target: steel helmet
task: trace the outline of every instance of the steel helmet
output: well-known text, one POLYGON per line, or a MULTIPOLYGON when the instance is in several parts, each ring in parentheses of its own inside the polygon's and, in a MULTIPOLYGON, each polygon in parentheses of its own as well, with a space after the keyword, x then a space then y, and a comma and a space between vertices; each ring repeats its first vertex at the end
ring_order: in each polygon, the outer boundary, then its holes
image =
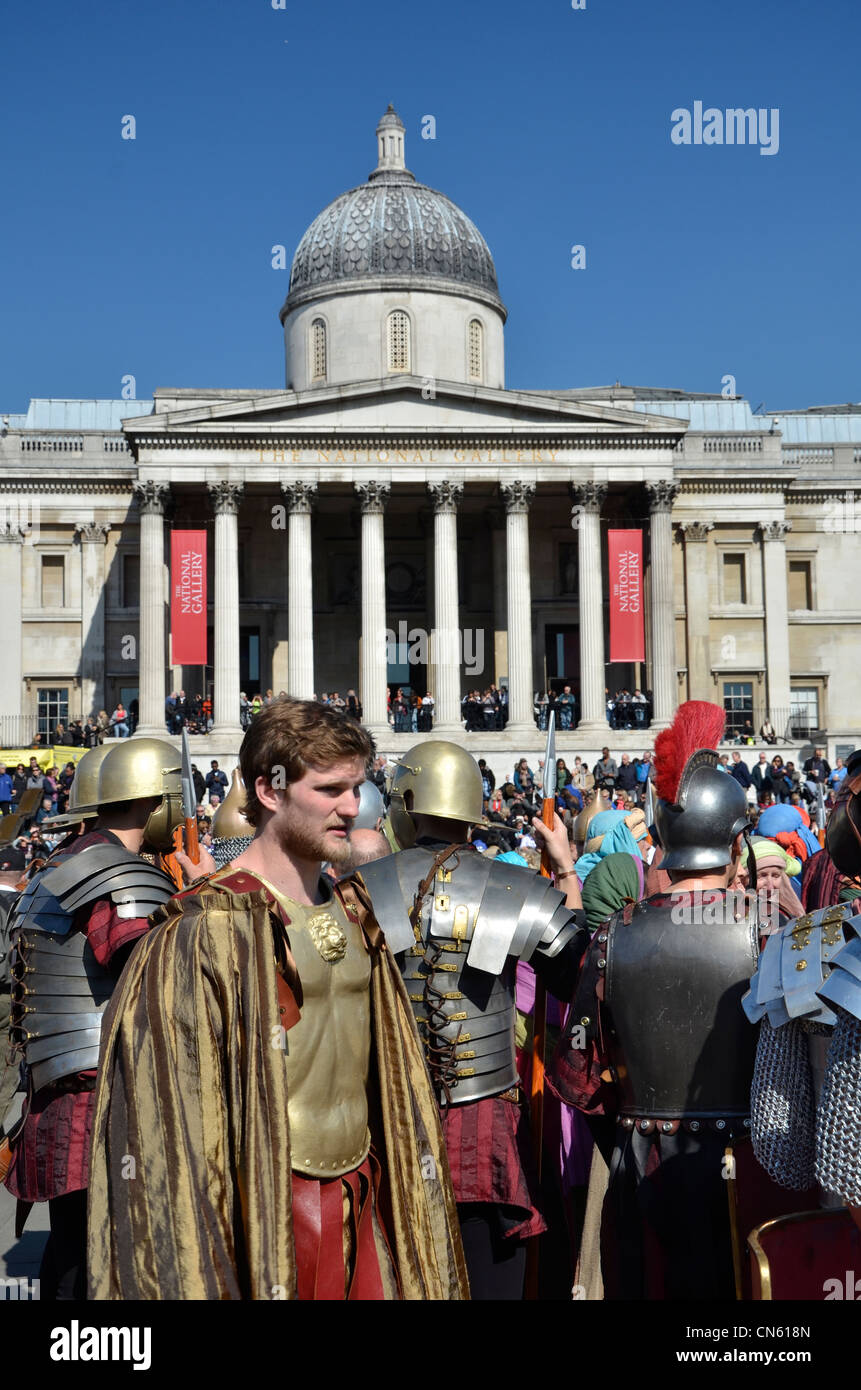
POLYGON ((98 786, 98 808, 112 804, 159 796, 161 801, 148 818, 144 830, 145 841, 157 850, 169 850, 173 843, 173 833, 183 822, 180 756, 167 740, 145 737, 135 737, 116 742, 109 750, 100 767, 98 786))
POLYGON ((728 866, 732 859, 731 849, 736 838, 749 824, 746 793, 734 777, 717 769, 718 755, 714 750, 700 749, 689 758, 682 774, 675 804, 659 799, 656 806, 655 824, 664 853, 659 868, 667 870, 707 871, 728 866))
POLYGON ((483 790, 481 772, 475 759, 457 744, 441 740, 427 739, 406 753, 396 768, 391 782, 389 816, 395 838, 402 849, 415 844, 415 814, 423 814, 475 825, 488 823, 483 819, 483 790))
POLYGON ((359 812, 352 824, 351 829, 368 829, 375 830, 379 828, 378 824, 386 815, 386 809, 384 799, 376 784, 371 781, 366 780, 360 785, 359 796, 359 812))

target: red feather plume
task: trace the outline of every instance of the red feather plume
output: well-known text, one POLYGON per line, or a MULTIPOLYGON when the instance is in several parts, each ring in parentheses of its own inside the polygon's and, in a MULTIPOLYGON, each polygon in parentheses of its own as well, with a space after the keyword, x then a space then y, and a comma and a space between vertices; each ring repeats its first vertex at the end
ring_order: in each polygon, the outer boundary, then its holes
POLYGON ((725 712, 721 707, 709 702, 693 700, 680 705, 671 726, 657 735, 655 742, 655 788, 659 799, 675 804, 683 770, 690 756, 697 750, 703 748, 716 749, 725 729, 725 712))

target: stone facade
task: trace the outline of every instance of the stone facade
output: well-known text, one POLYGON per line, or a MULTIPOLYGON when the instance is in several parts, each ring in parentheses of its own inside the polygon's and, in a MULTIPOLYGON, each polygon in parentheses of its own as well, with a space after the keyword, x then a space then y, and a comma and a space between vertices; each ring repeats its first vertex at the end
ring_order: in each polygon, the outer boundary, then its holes
MULTIPOLYGON (((743 400, 619 386, 585 391, 505 390, 502 308, 489 251, 468 233, 464 256, 444 244, 436 264, 415 240, 385 262, 351 230, 335 248, 340 218, 312 224, 297 260, 284 315, 289 389, 278 391, 159 390, 153 402, 33 402, 26 416, 5 416, 0 431, 0 711, 3 743, 16 744, 60 700, 71 719, 139 698, 141 730, 161 732, 164 697, 172 688, 213 695, 216 729, 196 753, 229 759, 239 745, 238 693, 284 689, 299 695, 357 688, 382 751, 404 751, 413 736, 392 734, 385 721, 386 684, 409 684, 435 694, 437 730, 486 756, 500 775, 520 752, 534 758, 543 741, 532 720, 532 692, 567 681, 577 695, 579 724, 559 737, 559 753, 596 753, 605 742, 640 753, 653 734, 608 733, 604 690, 651 690, 654 728, 665 725, 682 698, 707 698, 749 715, 756 730, 767 715, 790 749, 802 746, 808 730, 823 731, 832 756, 859 740, 861 721, 851 687, 861 610, 861 407, 755 416, 743 400), (169 646, 169 530, 208 530, 209 660, 205 670, 172 667, 169 646), (644 531, 646 663, 609 666, 607 526, 644 531), (505 734, 465 735, 460 720, 460 695, 493 682, 509 686, 511 719, 505 734), (410 370, 388 364, 387 315, 400 308, 410 320, 410 370), (471 380, 469 322, 484 323, 482 380, 471 380), (312 381, 315 348, 312 320, 326 323, 326 373, 312 381), (421 651, 406 679, 386 634, 421 651), (312 256, 324 226, 332 247, 329 259, 312 256)), ((365 189, 419 188, 404 181, 402 126, 389 112, 378 130, 379 164, 365 189)))

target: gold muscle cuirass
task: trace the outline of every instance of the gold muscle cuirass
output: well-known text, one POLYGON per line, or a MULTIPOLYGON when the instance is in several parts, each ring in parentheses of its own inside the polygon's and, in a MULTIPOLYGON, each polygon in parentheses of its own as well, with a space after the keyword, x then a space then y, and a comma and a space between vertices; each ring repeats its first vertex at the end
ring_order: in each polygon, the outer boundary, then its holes
POLYGON ((317 906, 297 904, 263 879, 282 905, 290 922, 287 933, 304 994, 300 1020, 286 1033, 286 1057, 291 1154, 293 1171, 312 1177, 331 1178, 351 1171, 361 1164, 369 1150, 367 1086, 370 1050, 370 961, 360 928, 349 920, 326 879, 321 880, 328 900, 317 906))

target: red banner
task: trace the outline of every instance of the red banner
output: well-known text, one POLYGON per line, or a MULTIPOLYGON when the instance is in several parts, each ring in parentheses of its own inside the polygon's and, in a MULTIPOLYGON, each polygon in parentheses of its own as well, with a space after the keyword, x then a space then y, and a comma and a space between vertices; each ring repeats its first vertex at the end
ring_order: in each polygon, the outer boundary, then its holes
POLYGON ((206 531, 184 531, 174 530, 171 534, 171 665, 205 666, 207 657, 207 640, 206 531))
POLYGON ((610 662, 639 662, 645 660, 642 571, 643 542, 641 530, 609 530, 608 535, 609 591, 610 597, 610 662))

